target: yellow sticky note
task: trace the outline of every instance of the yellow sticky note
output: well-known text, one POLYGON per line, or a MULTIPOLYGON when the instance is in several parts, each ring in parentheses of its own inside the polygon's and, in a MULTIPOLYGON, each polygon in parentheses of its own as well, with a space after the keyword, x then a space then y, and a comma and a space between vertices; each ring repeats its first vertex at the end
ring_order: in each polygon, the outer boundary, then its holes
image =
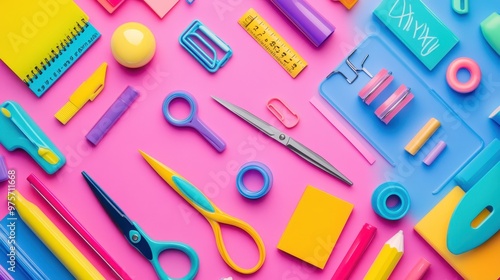
POLYGON ((446 240, 449 223, 452 215, 459 202, 465 194, 463 190, 457 186, 440 201, 414 228, 423 238, 427 242, 465 279, 483 280, 500 278, 499 254, 500 250, 500 234, 496 234, 489 240, 480 246, 463 254, 457 255, 452 254, 447 248, 446 240))
POLYGON ((352 204, 311 186, 307 186, 279 242, 277 247, 281 250, 319 268, 323 269, 353 209, 353 204, 352 204))

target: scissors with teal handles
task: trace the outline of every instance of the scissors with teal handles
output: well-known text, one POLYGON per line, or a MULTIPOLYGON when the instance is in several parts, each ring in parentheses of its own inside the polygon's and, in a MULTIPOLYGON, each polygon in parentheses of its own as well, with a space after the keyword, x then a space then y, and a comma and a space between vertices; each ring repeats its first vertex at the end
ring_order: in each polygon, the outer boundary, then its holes
POLYGON ((198 107, 195 99, 190 93, 183 91, 174 91, 167 96, 164 101, 163 106, 163 112, 164 116, 169 123, 175 126, 180 127, 190 127, 196 130, 219 152, 223 152, 226 146, 225 142, 210 129, 199 119, 198 114, 198 107), (177 119, 173 117, 170 111, 170 107, 172 102, 177 99, 182 99, 188 102, 190 108, 190 112, 188 116, 184 119, 177 119))
POLYGON ((176 278, 169 277, 159 263, 159 257, 161 253, 170 250, 175 250, 184 253, 189 259, 191 263, 191 268, 187 275, 181 278, 183 280, 189 280, 194 279, 199 269, 199 261, 197 253, 190 247, 184 243, 176 242, 159 242, 152 239, 141 229, 137 223, 132 221, 90 176, 86 172, 82 172, 83 176, 96 197, 114 223, 133 247, 137 249, 145 258, 149 260, 161 280, 175 280, 176 278))
POLYGON ((240 273, 245 274, 252 274, 261 268, 265 259, 265 249, 263 241, 255 229, 245 222, 239 219, 233 217, 223 212, 210 201, 204 194, 188 181, 180 175, 144 152, 140 151, 143 157, 156 172, 166 182, 193 207, 205 217, 211 226, 215 236, 217 247, 221 256, 228 266, 240 273), (256 265, 252 268, 243 268, 237 265, 232 259, 227 251, 226 247, 223 240, 220 224, 230 225, 240 229, 247 233, 254 241, 257 246, 259 253, 259 259, 256 265))

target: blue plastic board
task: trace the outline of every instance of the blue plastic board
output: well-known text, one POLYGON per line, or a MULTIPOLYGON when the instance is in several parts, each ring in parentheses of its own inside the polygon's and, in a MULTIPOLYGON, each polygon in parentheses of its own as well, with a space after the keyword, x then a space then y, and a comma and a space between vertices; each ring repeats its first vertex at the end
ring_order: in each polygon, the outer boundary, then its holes
MULTIPOLYGON (((347 83, 342 75, 334 75, 324 80, 320 86, 320 94, 325 99, 366 139, 377 149, 377 151, 393 166, 383 174, 386 181, 396 181, 403 185, 411 192, 415 190, 431 192, 446 185, 456 173, 480 151, 484 144, 482 140, 424 81, 419 78, 417 74, 407 67, 379 37, 370 36, 358 46, 350 60, 359 68, 366 55, 370 55, 364 66, 371 74, 375 75, 383 68, 393 72, 394 80, 370 105, 366 105, 358 95, 359 90, 371 79, 365 74, 359 71, 359 77, 351 84, 347 83), (402 83, 410 88, 414 96, 413 100, 387 125, 378 119, 374 112, 402 83), (426 123, 431 118, 435 118, 441 122, 441 126, 414 157, 404 150, 405 146, 426 123), (423 165, 422 160, 439 140, 446 141, 447 147, 431 166, 423 165)), ((354 78, 354 72, 343 62, 335 69, 342 72, 350 79, 354 78)))

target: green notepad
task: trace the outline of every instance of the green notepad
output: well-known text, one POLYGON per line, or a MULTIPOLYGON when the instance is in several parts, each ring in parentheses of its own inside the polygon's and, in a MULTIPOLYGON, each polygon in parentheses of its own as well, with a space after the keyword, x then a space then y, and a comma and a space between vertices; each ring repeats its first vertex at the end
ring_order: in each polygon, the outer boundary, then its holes
POLYGON ((449 28, 442 23, 420 0, 383 0, 381 4, 375 9, 374 14, 383 23, 398 37, 429 70, 432 70, 459 41, 449 28))

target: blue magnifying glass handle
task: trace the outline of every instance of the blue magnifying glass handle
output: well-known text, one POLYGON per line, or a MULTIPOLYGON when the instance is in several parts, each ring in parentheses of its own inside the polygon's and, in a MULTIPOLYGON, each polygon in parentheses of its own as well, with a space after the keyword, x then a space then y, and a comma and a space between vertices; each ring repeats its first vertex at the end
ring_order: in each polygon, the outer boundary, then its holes
POLYGON ((198 118, 194 118, 191 122, 190 125, 198 131, 218 152, 221 152, 225 150, 226 146, 225 142, 209 128, 198 118))
POLYGON ((224 151, 226 146, 225 142, 203 123, 197 116, 197 105, 196 101, 192 95, 187 92, 183 91, 177 91, 173 92, 167 96, 163 104, 163 113, 167 121, 172 125, 182 127, 186 126, 191 127, 197 130, 218 152, 224 151), (169 111, 169 107, 171 102, 176 99, 181 99, 186 100, 189 104, 190 108, 190 112, 188 116, 184 119, 179 120, 173 117, 169 111))

